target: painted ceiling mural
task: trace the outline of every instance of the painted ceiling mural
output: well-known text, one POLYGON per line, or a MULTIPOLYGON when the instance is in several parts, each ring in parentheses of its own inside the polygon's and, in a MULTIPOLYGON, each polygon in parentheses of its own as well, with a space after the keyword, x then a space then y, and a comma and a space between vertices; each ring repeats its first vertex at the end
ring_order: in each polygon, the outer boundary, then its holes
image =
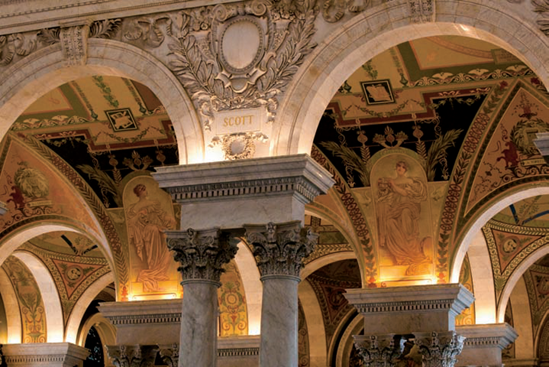
MULTIPOLYGON (((541 175, 549 175, 549 168, 532 143, 537 132, 549 131, 548 96, 539 80, 526 65, 506 51, 481 41, 455 36, 425 38, 400 44, 366 62, 348 78, 327 106, 316 134, 311 155, 334 175, 336 182, 334 187, 360 245, 357 256, 364 265, 365 279, 370 284, 400 285, 448 281, 449 268, 457 245, 471 221, 502 192, 539 180, 541 175)), ((528 209, 522 204, 521 224, 538 219, 548 208, 541 201, 537 207, 528 209)))

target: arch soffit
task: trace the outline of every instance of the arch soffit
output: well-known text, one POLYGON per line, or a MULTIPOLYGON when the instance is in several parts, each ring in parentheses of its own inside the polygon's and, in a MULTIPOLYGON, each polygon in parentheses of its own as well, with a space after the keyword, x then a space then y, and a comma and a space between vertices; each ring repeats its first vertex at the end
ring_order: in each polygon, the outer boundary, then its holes
POLYGON ((180 164, 202 162, 204 154, 204 139, 200 122, 190 99, 179 81, 163 64, 152 55, 134 46, 114 40, 92 38, 88 40, 88 56, 86 65, 67 67, 59 44, 54 45, 41 49, 22 59, 4 71, 0 76, 4 82, 0 86, 0 139, 4 137, 12 124, 19 115, 37 99, 59 85, 82 77, 100 74, 124 77, 138 81, 152 90, 161 101, 172 121, 177 139, 180 160, 180 164))
POLYGON ((506 207, 521 200, 536 196, 549 194, 549 183, 540 180, 533 188, 531 183, 527 184, 527 188, 520 186, 506 191, 491 200, 491 204, 486 205, 483 210, 478 213, 466 226, 466 229, 463 231, 464 235, 459 240, 456 251, 451 255, 450 282, 459 282, 459 274, 466 254, 471 243, 477 234, 488 221, 506 207))
POLYGON ((15 252, 13 255, 25 264, 32 274, 37 284, 41 294, 45 309, 47 330, 47 343, 59 342, 63 342, 64 330, 64 320, 60 297, 51 274, 45 264, 37 257, 31 253, 26 252, 15 252))
MULTIPOLYGON (((103 316, 99 313, 96 313, 86 320, 81 329, 78 338, 77 345, 84 347, 89 330, 93 327, 95 327, 104 346, 108 345, 112 345, 116 344, 116 328, 103 316)), ((106 348, 104 351, 106 352, 106 348)))
POLYGON ((494 44, 505 49, 523 60, 538 76, 546 85, 549 80, 549 71, 543 62, 549 55, 549 42, 545 36, 533 26, 537 15, 531 11, 531 19, 521 19, 513 5, 503 1, 480 3, 469 6, 460 6, 457 0, 436 4, 437 10, 434 22, 420 23, 412 23, 407 2, 401 0, 374 7, 355 17, 342 26, 323 41, 301 67, 288 89, 279 109, 274 127, 271 149, 271 155, 280 155, 310 152, 315 133, 324 110, 333 96, 346 79, 366 61, 386 50, 403 42, 425 37, 440 35, 457 35, 480 39, 494 44))
POLYGON ((11 344, 17 344, 22 342, 22 332, 21 315, 17 297, 12 284, 8 276, 0 265, 0 292, 4 305, 6 316, 8 322, 7 327, 7 342, 11 344))
POLYGON ((8 236, 4 237, 0 243, 0 247, 3 251, 0 251, 0 265, 23 244, 32 239, 41 235, 52 232, 74 232, 89 238, 98 244, 103 255, 107 259, 110 269, 116 269, 110 248, 106 239, 94 233, 88 233, 73 225, 66 223, 62 223, 58 221, 53 221, 49 222, 45 220, 38 220, 30 223, 10 233, 8 236))
POLYGON ((81 325, 84 314, 90 304, 101 291, 115 280, 112 272, 109 272, 98 279, 89 287, 85 291, 78 300, 73 309, 68 319, 64 342, 77 343, 78 331, 81 325))

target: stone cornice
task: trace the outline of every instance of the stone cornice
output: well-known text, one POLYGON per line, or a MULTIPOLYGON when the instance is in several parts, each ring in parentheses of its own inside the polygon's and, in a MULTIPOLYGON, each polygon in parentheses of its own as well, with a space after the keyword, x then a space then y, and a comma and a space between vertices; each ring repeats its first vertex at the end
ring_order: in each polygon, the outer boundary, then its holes
POLYGON ((509 344, 514 342, 518 336, 517 332, 515 331, 513 327, 506 323, 499 324, 475 325, 456 326, 456 332, 467 338, 465 341, 465 347, 470 348, 483 348, 498 347, 502 350, 509 344))
POLYGON ((438 285, 403 287, 380 288, 372 289, 348 289, 345 297, 362 313, 384 313, 401 312, 401 313, 422 311, 429 312, 447 312, 451 310, 458 314, 464 309, 468 307, 474 300, 473 295, 465 288, 458 284, 442 284, 438 285))
POLYGON ((226 198, 264 196, 293 194, 304 203, 308 203, 320 194, 326 193, 334 182, 329 173, 306 154, 284 156, 273 158, 261 158, 227 162, 221 162, 179 166, 157 167, 157 173, 153 173, 154 178, 169 192, 176 201, 188 203, 206 200, 222 200, 226 198))
POLYGON ((124 325, 155 324, 163 324, 180 323, 181 315, 182 299, 176 299, 174 300, 146 301, 118 302, 103 302, 99 306, 100 313, 112 323, 117 326, 124 325))

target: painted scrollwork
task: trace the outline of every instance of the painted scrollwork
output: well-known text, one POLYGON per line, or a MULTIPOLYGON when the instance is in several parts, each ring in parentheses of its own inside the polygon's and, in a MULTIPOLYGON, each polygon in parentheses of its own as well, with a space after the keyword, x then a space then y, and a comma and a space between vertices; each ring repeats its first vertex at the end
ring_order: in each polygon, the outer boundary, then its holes
POLYGON ((347 11, 351 13, 358 13, 364 10, 369 6, 370 0, 324 0, 322 12, 323 17, 326 21, 330 23, 334 23, 340 20, 344 16, 347 11))
POLYGON ((185 231, 166 231, 168 248, 174 252, 174 260, 180 264, 178 270, 181 272, 183 281, 190 280, 207 280, 219 282, 221 274, 224 272, 223 266, 228 263, 233 259, 237 251, 237 244, 231 243, 229 234, 216 228, 210 230, 196 231, 192 229, 185 231))
MULTIPOLYGON (((244 4, 221 4, 200 9, 200 21, 192 18, 197 10, 172 14, 166 20, 166 34, 171 40, 168 45, 171 51, 170 67, 188 91, 201 114, 206 130, 209 130, 216 112, 236 109, 253 108, 265 106, 268 113, 268 122, 273 122, 278 105, 278 96, 282 94, 303 61, 316 45, 310 41, 315 32, 314 24, 316 17, 315 0, 288 1, 284 0, 269 2, 265 0, 257 0, 244 4), (239 38, 232 37, 230 41, 224 41, 227 33, 241 34, 253 47, 238 47, 239 38)), ((160 36, 156 34, 156 40, 160 41, 160 36)), ((140 29, 145 26, 141 22, 140 29)), ((151 29, 156 32, 152 24, 151 29)), ((131 34, 137 36, 139 32, 131 34)))
POLYGON ((396 337, 392 334, 389 334, 381 336, 377 335, 365 336, 355 336, 355 346, 362 360, 365 367, 376 367, 380 366, 390 367, 394 366, 398 361, 400 356, 404 349, 405 339, 398 336, 396 337))
POLYGON ((256 259, 260 272, 262 276, 275 275, 286 275, 299 277, 300 271, 303 265, 303 259, 312 253, 316 245, 318 238, 318 234, 313 233, 310 228, 306 229, 302 229, 299 221, 277 224, 269 223, 265 226, 261 225, 245 225, 246 233, 246 238, 249 244, 253 246, 253 253, 256 259))

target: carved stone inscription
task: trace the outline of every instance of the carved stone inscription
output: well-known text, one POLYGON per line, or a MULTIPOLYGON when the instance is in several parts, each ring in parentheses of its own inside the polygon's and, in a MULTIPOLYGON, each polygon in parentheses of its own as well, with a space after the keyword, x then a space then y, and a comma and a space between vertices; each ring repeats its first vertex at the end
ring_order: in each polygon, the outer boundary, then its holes
POLYGON ((261 131, 262 118, 263 114, 261 108, 258 109, 254 109, 218 112, 215 119, 216 130, 217 134, 229 134, 246 132, 261 131))

